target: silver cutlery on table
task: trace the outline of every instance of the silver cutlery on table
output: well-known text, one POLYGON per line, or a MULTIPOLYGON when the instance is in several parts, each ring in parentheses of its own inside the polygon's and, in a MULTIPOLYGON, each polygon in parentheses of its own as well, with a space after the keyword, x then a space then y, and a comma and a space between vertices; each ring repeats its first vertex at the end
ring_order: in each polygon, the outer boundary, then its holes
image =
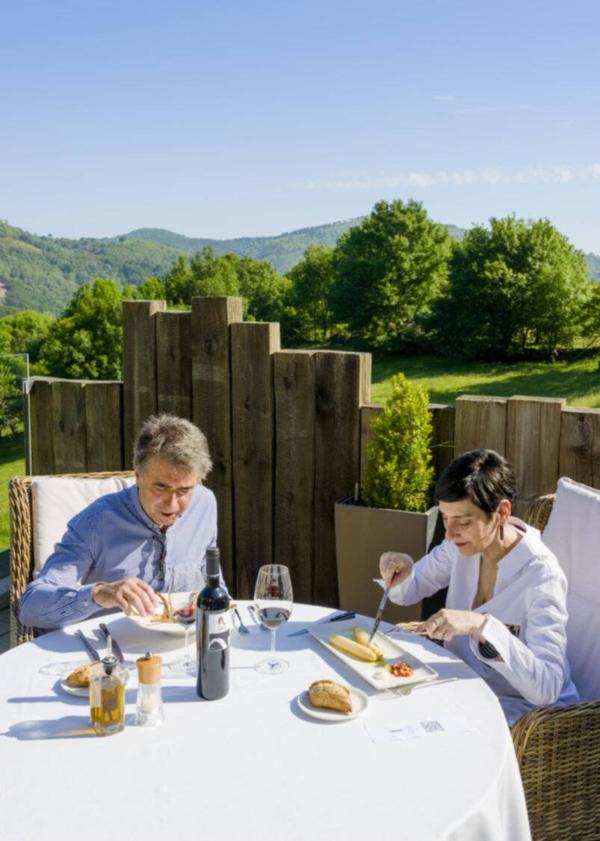
POLYGON ((79 628, 76 632, 76 636, 77 635, 84 646, 88 655, 93 662, 101 660, 100 656, 96 650, 82 632, 79 628))
POLYGON ((105 623, 100 623, 99 628, 106 641, 108 654, 112 654, 122 663, 124 663, 124 657, 119 644, 114 638, 105 623))
POLYGON ((241 615, 236 605, 232 605, 232 609, 238 621, 239 625, 239 632, 243 634, 248 634, 249 630, 242 620, 241 615))
MULTIPOLYGON (((354 618, 356 614, 355 611, 347 611, 335 615, 332 617, 326 617, 313 624, 321 624, 354 618)), ((309 628, 304 628, 289 633, 287 636, 292 637, 309 633, 309 628)))

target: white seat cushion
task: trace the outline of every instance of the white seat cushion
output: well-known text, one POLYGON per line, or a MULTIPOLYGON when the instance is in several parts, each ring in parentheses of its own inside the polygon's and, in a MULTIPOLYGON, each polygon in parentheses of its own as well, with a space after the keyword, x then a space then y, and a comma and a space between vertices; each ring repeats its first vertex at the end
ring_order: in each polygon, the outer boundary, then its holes
POLYGON ((569 586, 568 601, 567 652, 574 682, 583 700, 600 699, 600 491, 562 477, 558 483, 556 498, 549 521, 543 535, 544 542, 556 556, 567 577, 569 586))
POLYGON ((84 479, 53 477, 43 477, 35 479, 31 482, 32 505, 32 521, 34 564, 34 578, 66 531, 68 522, 98 497, 121 490, 135 483, 135 477, 113 477, 101 479, 88 478, 84 479))

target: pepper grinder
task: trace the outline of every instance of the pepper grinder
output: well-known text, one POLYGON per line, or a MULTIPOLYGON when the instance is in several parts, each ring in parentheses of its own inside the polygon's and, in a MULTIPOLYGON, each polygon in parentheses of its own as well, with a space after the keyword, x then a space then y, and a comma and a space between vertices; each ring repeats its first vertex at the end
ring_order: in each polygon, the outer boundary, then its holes
POLYGON ((160 680, 162 657, 147 652, 145 656, 137 659, 136 663, 138 674, 138 689, 136 709, 136 724, 140 726, 157 726, 163 722, 164 716, 160 680))

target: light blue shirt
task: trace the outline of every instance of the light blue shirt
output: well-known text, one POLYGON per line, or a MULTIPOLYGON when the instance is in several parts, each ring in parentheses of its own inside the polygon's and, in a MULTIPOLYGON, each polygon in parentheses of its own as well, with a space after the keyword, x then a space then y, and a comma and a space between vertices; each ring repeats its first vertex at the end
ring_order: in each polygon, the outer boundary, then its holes
POLYGON ((67 531, 35 580, 28 585, 21 598, 19 606, 19 620, 26 626, 41 628, 57 628, 83 620, 100 611, 107 612, 92 600, 92 586, 99 582, 110 582, 134 576, 148 583, 155 591, 163 589, 171 569, 175 566, 185 571, 180 583, 189 577, 189 583, 185 589, 196 590, 204 585, 206 547, 217 544, 217 509, 214 494, 202 485, 196 486, 190 504, 181 517, 163 532, 146 514, 140 504, 136 485, 98 499, 69 521, 67 531))

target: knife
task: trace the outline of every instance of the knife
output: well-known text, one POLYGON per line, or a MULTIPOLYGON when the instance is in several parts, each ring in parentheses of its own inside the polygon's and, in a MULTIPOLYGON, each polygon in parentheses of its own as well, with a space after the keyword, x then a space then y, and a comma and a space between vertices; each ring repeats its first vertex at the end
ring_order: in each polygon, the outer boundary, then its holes
POLYGON ((90 658, 93 662, 102 660, 101 659, 98 653, 88 640, 80 629, 76 630, 76 634, 79 638, 83 644, 90 658))
MULTIPOLYGON (((346 619, 352 619, 355 615, 355 611, 348 611, 333 616, 332 618, 327 617, 316 624, 338 621, 346 619)), ((288 637, 292 637, 297 636, 304 634, 309 633, 309 628, 304 628, 287 634, 288 637)))
POLYGON ((119 644, 112 636, 105 623, 100 623, 99 627, 107 642, 107 647, 109 654, 114 654, 119 661, 119 662, 124 663, 124 657, 119 644))
POLYGON ((388 598, 389 592, 389 587, 384 590, 377 612, 372 630, 367 643, 371 643, 372 640, 377 631, 382 618, 382 615, 388 598))

